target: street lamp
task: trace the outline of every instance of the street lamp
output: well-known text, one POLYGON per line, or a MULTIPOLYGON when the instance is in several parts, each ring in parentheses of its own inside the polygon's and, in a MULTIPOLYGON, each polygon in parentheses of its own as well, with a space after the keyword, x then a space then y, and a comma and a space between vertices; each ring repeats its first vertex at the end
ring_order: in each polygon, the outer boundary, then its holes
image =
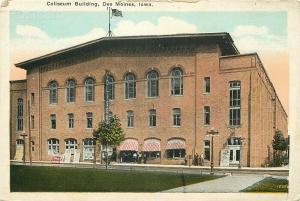
POLYGON ((214 153, 213 155, 214 151, 213 149, 214 143, 214 136, 218 136, 218 134, 219 132, 215 130, 214 129, 213 127, 212 129, 211 129, 207 131, 207 135, 205 136, 210 137, 211 137, 211 170, 210 174, 215 174, 213 173, 214 163, 214 153))

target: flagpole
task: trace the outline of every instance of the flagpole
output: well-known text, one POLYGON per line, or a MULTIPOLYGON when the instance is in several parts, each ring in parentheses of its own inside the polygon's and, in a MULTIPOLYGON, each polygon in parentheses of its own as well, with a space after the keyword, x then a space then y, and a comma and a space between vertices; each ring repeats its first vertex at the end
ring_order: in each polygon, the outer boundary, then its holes
POLYGON ((111 25, 110 21, 111 17, 111 7, 109 7, 109 29, 108 36, 111 37, 112 36, 111 29, 111 25))

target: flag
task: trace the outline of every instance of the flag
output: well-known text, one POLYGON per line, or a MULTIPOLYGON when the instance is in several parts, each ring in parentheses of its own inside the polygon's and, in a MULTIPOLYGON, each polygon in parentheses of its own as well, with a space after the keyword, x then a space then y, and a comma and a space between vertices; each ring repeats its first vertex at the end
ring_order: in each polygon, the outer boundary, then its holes
POLYGON ((117 9, 112 9, 112 16, 120 17, 124 17, 122 15, 122 11, 121 11, 117 9))

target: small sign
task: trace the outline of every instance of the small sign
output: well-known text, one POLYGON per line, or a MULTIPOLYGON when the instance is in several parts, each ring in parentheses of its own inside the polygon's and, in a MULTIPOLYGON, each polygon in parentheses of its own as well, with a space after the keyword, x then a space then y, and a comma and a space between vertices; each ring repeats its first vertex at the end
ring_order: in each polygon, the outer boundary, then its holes
POLYGON ((221 150, 221 155, 220 166, 223 167, 229 167, 229 160, 230 154, 229 149, 226 148, 221 150))

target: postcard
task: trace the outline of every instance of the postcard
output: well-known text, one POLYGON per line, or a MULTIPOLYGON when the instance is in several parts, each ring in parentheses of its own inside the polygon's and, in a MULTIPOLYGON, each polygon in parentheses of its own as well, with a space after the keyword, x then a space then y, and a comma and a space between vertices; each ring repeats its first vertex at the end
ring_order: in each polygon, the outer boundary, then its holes
POLYGON ((300 74, 298 50, 300 44, 299 1, 137 1, 77 1, 65 0, 43 1, 33 0, 26 2, 15 0, 1 2, 1 56, 1 96, 0 101, 3 136, 1 143, 2 162, 1 200, 35 200, 39 199, 78 200, 94 199, 159 200, 200 200, 300 200, 299 174, 297 156, 299 149, 299 89, 298 78, 300 74))

